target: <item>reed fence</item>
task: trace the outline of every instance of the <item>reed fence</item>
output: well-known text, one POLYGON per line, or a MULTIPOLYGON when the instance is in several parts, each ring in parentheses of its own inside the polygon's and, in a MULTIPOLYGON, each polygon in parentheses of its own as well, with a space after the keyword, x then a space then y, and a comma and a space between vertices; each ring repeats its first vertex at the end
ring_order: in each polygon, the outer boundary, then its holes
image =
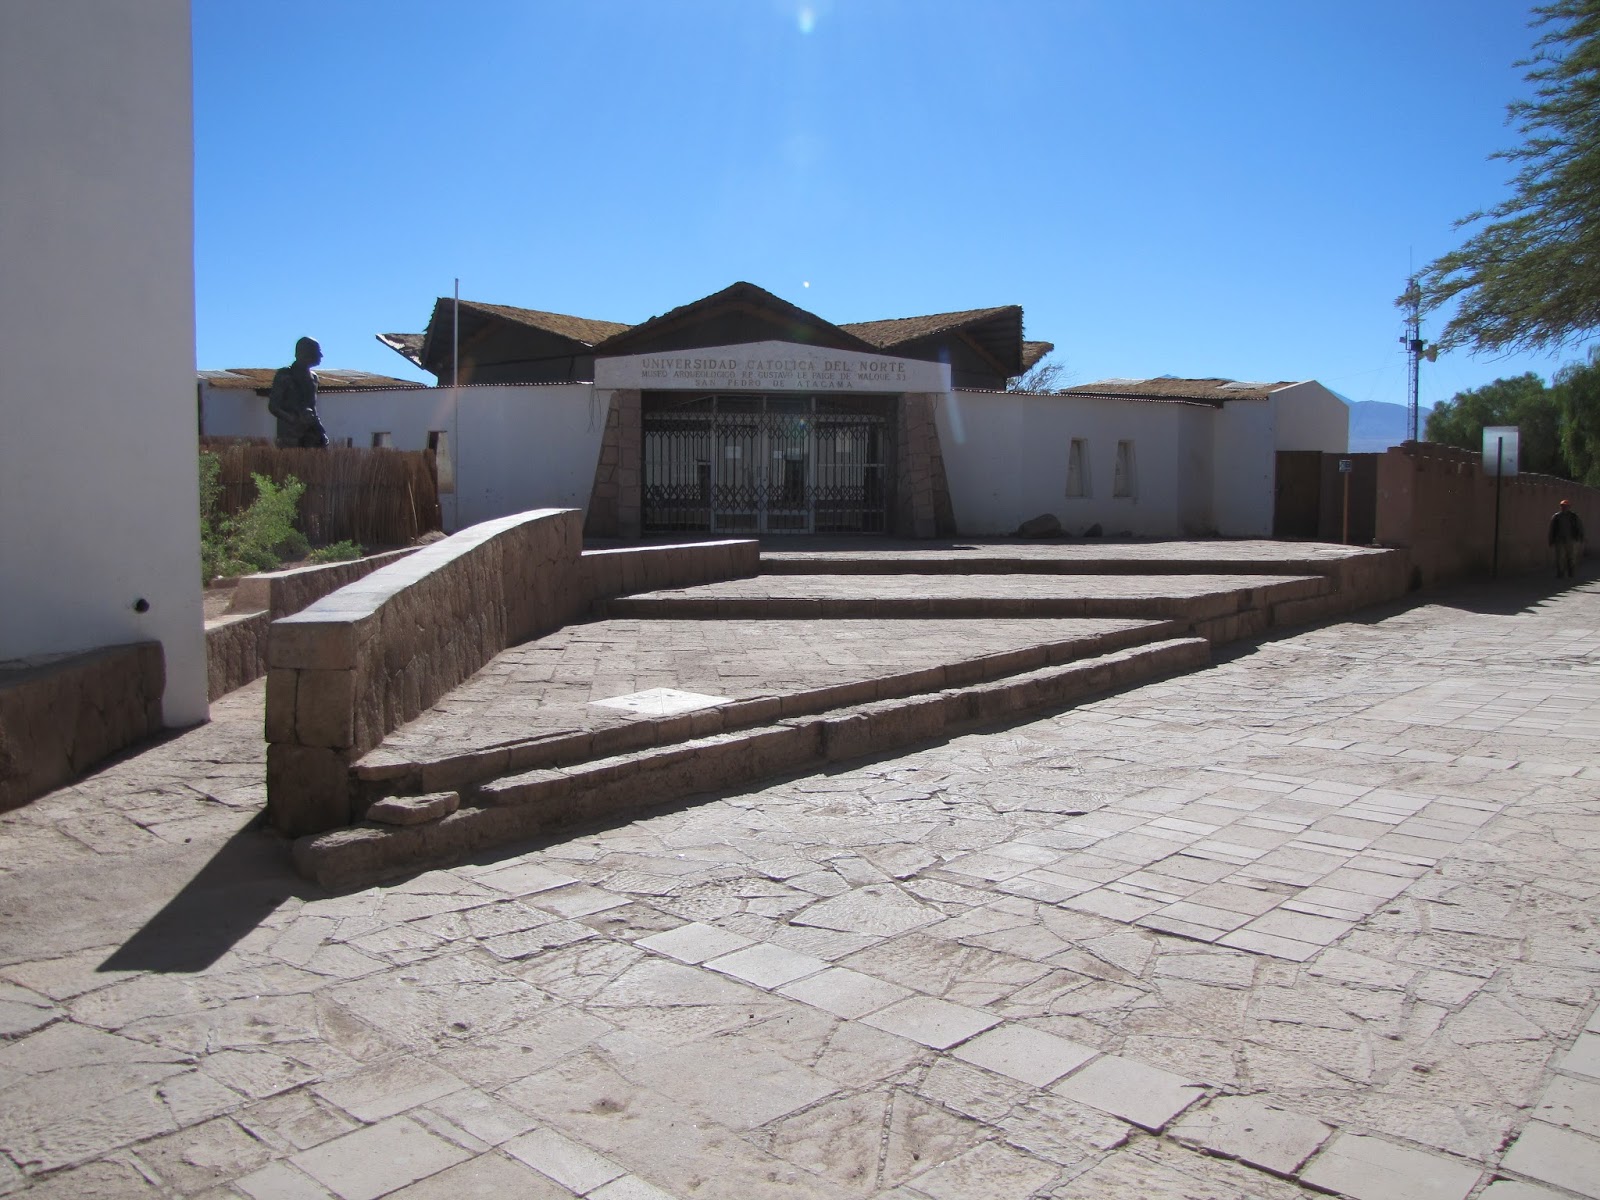
POLYGON ((349 539, 368 549, 408 545, 422 534, 442 529, 434 452, 359 448, 283 449, 253 440, 201 437, 200 451, 216 455, 221 462, 219 507, 224 514, 238 513, 253 501, 257 492, 251 476, 258 473, 280 484, 291 475, 305 485, 296 526, 315 547, 349 539))

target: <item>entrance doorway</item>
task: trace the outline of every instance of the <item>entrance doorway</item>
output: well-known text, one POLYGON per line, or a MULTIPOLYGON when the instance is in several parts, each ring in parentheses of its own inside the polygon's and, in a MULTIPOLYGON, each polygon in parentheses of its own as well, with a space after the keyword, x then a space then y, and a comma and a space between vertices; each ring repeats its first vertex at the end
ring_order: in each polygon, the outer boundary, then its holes
POLYGON ((647 393, 642 404, 643 529, 648 532, 693 531, 747 535, 838 532, 883 533, 888 527, 893 399, 873 397, 769 395, 686 395, 647 393))

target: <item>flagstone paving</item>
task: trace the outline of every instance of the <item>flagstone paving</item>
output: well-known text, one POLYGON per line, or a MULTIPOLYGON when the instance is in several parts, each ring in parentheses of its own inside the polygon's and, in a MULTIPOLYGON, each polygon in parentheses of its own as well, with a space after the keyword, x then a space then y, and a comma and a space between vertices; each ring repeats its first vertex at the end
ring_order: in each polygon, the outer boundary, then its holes
POLYGON ((0 819, 0 1192, 46 1197, 627 1197, 1284 1198, 1332 1192, 1364 1200, 1527 1200, 1600 1195, 1600 758, 1600 587, 1515 579, 1225 652, 1211 667, 1024 723, 795 779, 357 894, 329 896, 292 876, 280 843, 244 827, 260 802, 260 684, 214 705, 215 720, 0 819))

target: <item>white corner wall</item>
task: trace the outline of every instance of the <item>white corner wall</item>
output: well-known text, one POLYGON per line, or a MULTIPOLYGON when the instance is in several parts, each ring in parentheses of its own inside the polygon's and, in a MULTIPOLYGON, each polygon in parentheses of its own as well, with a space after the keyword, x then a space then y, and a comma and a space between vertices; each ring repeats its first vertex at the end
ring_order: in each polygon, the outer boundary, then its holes
MULTIPOLYGON (((326 392, 319 396, 319 412, 331 440, 350 439, 355 447, 371 447, 374 433, 388 433, 396 450, 425 450, 430 431, 448 432, 455 475, 455 492, 440 495, 445 528, 451 532, 472 524, 536 508, 561 507, 588 509, 606 416, 591 384, 483 386, 326 392)), ((249 390, 203 389, 204 423, 208 436, 274 436, 276 426, 263 398, 249 390)))
POLYGON ((1272 405, 1270 399, 1250 400, 1228 400, 1215 414, 1213 425, 1213 510, 1218 534, 1233 537, 1271 537, 1274 502, 1276 453, 1272 405))
POLYGON ((1348 452, 1349 430, 1349 407, 1339 396, 1314 380, 1294 384, 1271 393, 1269 400, 1272 406, 1276 449, 1287 451, 1317 451, 1340 454, 1348 452))
POLYGON ((21 0, 0 7, 0 368, 0 660, 151 639, 162 642, 165 658, 164 720, 170 727, 194 724, 208 718, 199 557, 192 226, 192 133, 189 0, 108 4, 101 0, 21 0))
POLYGON ((1211 447, 1208 413, 1188 405, 1147 403, 1095 397, 1017 393, 953 391, 944 396, 936 411, 941 445, 958 531, 970 536, 1011 534, 1026 519, 1045 513, 1058 515, 1067 533, 1078 536, 1097 523, 1106 536, 1175 537, 1209 530, 1211 447), (1075 498, 1066 495, 1068 458, 1072 438, 1086 439, 1089 463, 1088 495, 1075 498), (1113 496, 1117 444, 1124 439, 1134 442, 1135 474, 1134 496, 1113 496))

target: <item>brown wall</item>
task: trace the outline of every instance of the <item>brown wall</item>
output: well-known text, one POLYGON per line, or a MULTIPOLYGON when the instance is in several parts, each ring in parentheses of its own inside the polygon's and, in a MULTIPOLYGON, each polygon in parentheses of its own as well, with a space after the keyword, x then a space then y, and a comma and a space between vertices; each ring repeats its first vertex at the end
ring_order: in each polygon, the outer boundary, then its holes
POLYGON ((161 700, 165 683, 163 650, 160 642, 143 642, 102 648, 81 654, 58 656, 29 665, 10 665, 0 673, 0 810, 16 807, 73 779, 117 751, 161 730, 161 700))
MULTIPOLYGON (((1426 586, 1455 578, 1489 573, 1494 559, 1495 479, 1484 474, 1478 453, 1427 443, 1407 443, 1378 457, 1376 540, 1382 545, 1406 548, 1410 554, 1413 586, 1426 586)), ((1600 491, 1548 476, 1522 475, 1501 480, 1499 569, 1506 574, 1554 568, 1547 542, 1549 520, 1561 499, 1568 499, 1584 524, 1592 548, 1600 538, 1600 491)))

